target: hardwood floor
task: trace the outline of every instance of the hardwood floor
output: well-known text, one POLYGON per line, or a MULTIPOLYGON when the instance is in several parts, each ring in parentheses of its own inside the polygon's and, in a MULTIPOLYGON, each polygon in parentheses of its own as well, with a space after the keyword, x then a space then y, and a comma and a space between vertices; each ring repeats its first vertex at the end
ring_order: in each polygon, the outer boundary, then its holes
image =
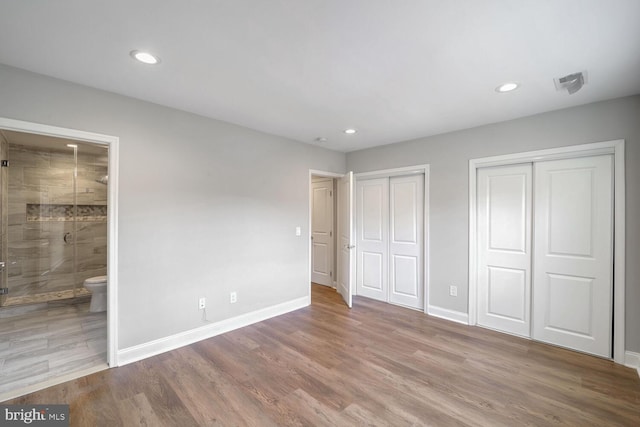
POLYGON ((514 426, 526 425, 623 426, 640 426, 640 380, 636 371, 605 360, 475 327, 457 324, 391 305, 356 297, 353 310, 346 308, 334 290, 320 286, 312 286, 312 306, 123 367, 104 371, 25 396, 6 403, 69 403, 72 426, 106 425, 193 426, 355 425, 514 426))

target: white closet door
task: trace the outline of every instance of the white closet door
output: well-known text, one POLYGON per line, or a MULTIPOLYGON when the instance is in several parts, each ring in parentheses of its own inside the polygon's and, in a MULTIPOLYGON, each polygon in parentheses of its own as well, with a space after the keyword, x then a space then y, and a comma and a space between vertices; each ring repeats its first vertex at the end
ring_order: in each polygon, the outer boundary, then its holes
POLYGON ((312 183, 312 263, 311 280, 316 283, 328 286, 333 286, 333 193, 333 179, 325 179, 327 180, 317 181, 312 183))
POLYGON ((423 262, 424 194, 424 175, 413 175, 404 177, 392 177, 389 181, 390 230, 389 237, 389 302, 419 309, 424 307, 423 262))
POLYGON ((532 165, 528 164, 478 169, 477 202, 478 285, 477 290, 478 324, 483 326, 526 337, 530 336, 531 259, 532 165))
POLYGON ((388 213, 389 205, 388 198, 389 190, 387 178, 357 181, 356 186, 357 198, 356 202, 357 252, 356 271, 357 294, 378 300, 387 301, 388 255, 388 213))
POLYGON ((533 338, 542 341, 605 357, 611 357, 612 325, 612 213, 613 209, 612 156, 599 156, 535 163, 535 235, 533 311, 533 338))

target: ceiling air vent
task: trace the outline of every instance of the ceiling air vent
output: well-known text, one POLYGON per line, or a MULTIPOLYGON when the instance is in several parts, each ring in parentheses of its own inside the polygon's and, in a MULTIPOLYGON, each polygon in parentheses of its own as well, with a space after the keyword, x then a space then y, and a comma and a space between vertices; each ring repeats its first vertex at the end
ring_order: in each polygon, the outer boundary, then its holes
POLYGON ((555 86, 557 91, 567 90, 569 94, 573 94, 580 90, 585 83, 587 83, 587 75, 586 71, 569 74, 563 77, 557 78, 554 79, 555 86))

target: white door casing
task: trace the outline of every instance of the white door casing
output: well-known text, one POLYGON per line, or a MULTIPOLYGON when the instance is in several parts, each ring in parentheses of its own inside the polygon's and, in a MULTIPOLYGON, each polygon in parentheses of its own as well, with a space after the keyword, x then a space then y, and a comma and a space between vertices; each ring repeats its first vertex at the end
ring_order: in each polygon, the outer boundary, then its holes
POLYGON ((478 324, 490 328, 521 336, 529 337, 531 329, 530 320, 531 292, 532 164, 526 164, 478 169, 477 174, 477 278, 478 324))
POLYGON ((352 256, 352 251, 354 247, 353 228, 353 172, 349 172, 345 176, 341 178, 338 184, 338 231, 340 247, 339 251, 338 290, 348 307, 352 308, 352 287, 354 271, 354 256, 352 256))
POLYGON ((417 309, 424 309, 423 251, 424 227, 424 174, 401 177, 390 177, 389 183, 389 302, 406 306, 417 309))
POLYGON ((533 309, 533 338, 542 341, 605 357, 611 357, 612 339, 612 326, 613 200, 612 155, 599 156, 534 163, 535 183, 534 187, 535 211, 533 309))
POLYGON ((389 178, 379 178, 378 179, 360 180, 356 182, 357 237, 356 260, 356 294, 379 300, 388 301, 388 235, 389 213, 389 178))
POLYGON ((312 212, 311 227, 312 251, 311 280, 316 283, 328 286, 333 286, 333 180, 330 178, 313 182, 311 190, 312 194, 312 212))

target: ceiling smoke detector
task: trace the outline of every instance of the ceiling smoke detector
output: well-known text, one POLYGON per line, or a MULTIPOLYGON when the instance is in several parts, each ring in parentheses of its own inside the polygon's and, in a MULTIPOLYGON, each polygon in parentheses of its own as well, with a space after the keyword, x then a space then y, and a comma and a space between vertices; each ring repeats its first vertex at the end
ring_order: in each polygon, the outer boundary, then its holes
POLYGON ((563 77, 553 79, 557 91, 567 90, 569 94, 573 94, 580 90, 583 85, 587 83, 587 75, 586 71, 569 74, 563 77))

